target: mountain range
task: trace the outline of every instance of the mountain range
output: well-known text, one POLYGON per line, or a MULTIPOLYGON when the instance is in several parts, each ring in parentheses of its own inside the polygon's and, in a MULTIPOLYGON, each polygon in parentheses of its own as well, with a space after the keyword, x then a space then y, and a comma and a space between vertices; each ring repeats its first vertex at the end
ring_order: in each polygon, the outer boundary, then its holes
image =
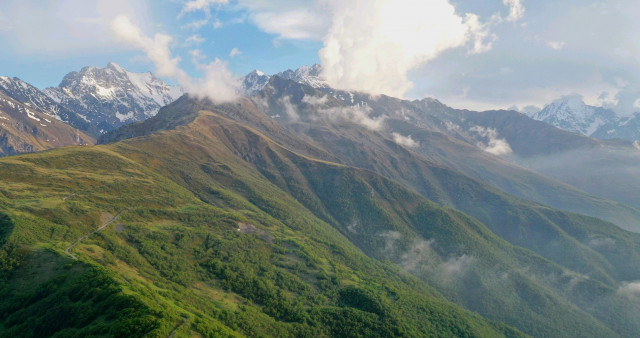
MULTIPOLYGON (((111 63, 105 69, 89 68, 67 75, 57 90, 33 91, 33 98, 0 96, 17 107, 10 112, 28 121, 59 116, 54 111, 101 123, 123 112, 119 109, 135 101, 140 110, 118 128, 96 130, 97 146, 70 147, 0 159, 0 331, 7 336, 98 335, 121 336, 507 336, 582 336, 633 337, 640 334, 640 233, 640 201, 638 197, 640 151, 627 141, 601 140, 563 130, 511 110, 476 112, 454 109, 434 99, 408 100, 333 89, 320 79, 321 66, 304 67, 270 76, 256 70, 243 78, 244 97, 224 105, 185 94, 156 111, 143 105, 168 101, 172 95, 128 102, 131 73, 111 63), (93 115, 73 107, 91 107, 92 97, 108 108, 93 115), (57 110, 38 108, 51 102, 57 110)), ((149 74, 144 83, 157 83, 149 93, 172 93, 149 74)), ((585 117, 584 129, 596 123, 585 117)))
POLYGON ((130 72, 114 63, 110 63, 104 68, 86 67, 77 72, 72 72, 66 75, 58 86, 40 90, 17 78, 12 79, 4 77, 0 82, 0 90, 8 96, 33 107, 48 112, 57 119, 80 129, 94 136, 102 134, 117 128, 127 123, 141 121, 155 115, 161 107, 172 102, 184 93, 179 87, 168 85, 163 81, 150 73, 136 73, 130 72))
MULTIPOLYGON (((278 99, 272 103, 275 108, 266 113, 280 123, 307 124, 302 130, 311 131, 317 129, 317 115, 325 116, 342 121, 349 120, 377 133, 383 131, 395 143, 420 153, 433 163, 451 168, 516 196, 561 209, 606 219, 626 229, 637 229, 638 219, 636 215, 640 207, 640 196, 635 193, 640 187, 640 174, 636 168, 640 155, 636 145, 630 142, 590 138, 539 122, 514 111, 496 111, 476 112, 451 108, 432 98, 411 101, 332 89, 319 78, 320 65, 282 72, 289 80, 312 87, 319 94, 308 96, 301 92, 290 93, 286 91, 277 94, 278 99), (316 105, 316 113, 309 115, 299 115, 298 103, 305 107, 316 105), (610 200, 614 204, 596 202, 598 198, 610 200), (420 142, 418 135, 429 140, 420 142)), ((349 164, 372 169, 379 157, 389 156, 395 150, 387 149, 384 153, 371 151, 375 156, 362 157, 357 164, 354 157, 349 164)), ((253 88, 266 88, 265 93, 272 92, 267 85, 272 77, 262 74, 258 86, 253 83, 253 88)), ((407 172, 395 174, 394 179, 407 180, 407 172)), ((417 180, 422 175, 419 171, 412 176, 417 180)), ((343 152, 344 143, 334 149, 343 152)), ((368 144, 360 139, 353 143, 368 144)), ((274 76, 274 81, 287 78, 274 76)))

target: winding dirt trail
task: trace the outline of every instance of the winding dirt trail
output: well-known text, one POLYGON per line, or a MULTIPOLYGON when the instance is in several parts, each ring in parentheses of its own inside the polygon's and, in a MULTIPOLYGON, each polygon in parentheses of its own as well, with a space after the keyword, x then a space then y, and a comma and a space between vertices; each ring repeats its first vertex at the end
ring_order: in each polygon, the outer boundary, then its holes
POLYGON ((100 226, 100 227, 95 230, 84 235, 79 238, 75 242, 65 249, 65 251, 69 256, 75 260, 78 260, 77 256, 76 256, 70 252, 71 249, 78 244, 83 240, 92 235, 98 232, 117 220, 122 213, 122 211, 121 211, 112 218, 100 226))
POLYGON ((174 335, 179 328, 186 324, 188 319, 187 317, 183 317, 183 322, 181 323, 176 327, 173 330, 168 337, 169 338, 173 338, 174 335))

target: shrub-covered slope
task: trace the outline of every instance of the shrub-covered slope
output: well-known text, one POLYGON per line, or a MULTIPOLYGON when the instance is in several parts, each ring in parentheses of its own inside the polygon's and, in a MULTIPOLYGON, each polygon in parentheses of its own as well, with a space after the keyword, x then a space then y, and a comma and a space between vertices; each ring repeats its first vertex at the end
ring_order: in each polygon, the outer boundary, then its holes
POLYGON ((1 162, 0 208, 3 214, 2 274, 1 335, 40 336, 45 335, 186 336, 195 334, 215 336, 515 336, 522 334, 502 324, 488 321, 447 301, 436 290, 389 262, 381 262, 368 257, 332 226, 326 223, 223 147, 202 150, 197 143, 197 131, 160 133, 140 142, 88 148, 67 148, 33 155, 3 158, 1 162), (202 180, 217 171, 231 173, 228 180, 202 180), (79 237, 91 233, 104 224, 108 225, 71 247, 79 237), (185 157, 201 158, 201 162, 185 161, 185 157))
MULTIPOLYGON (((623 267, 611 268, 610 263, 593 251, 583 252, 579 245, 567 251, 576 256, 583 255, 580 268, 593 273, 600 282, 560 267, 527 251, 513 257, 514 248, 491 233, 487 228, 466 216, 442 217, 432 210, 443 210, 413 193, 370 172, 311 159, 288 150, 255 130, 217 114, 203 112, 194 123, 175 132, 129 140, 115 145, 126 148, 125 152, 133 154, 136 161, 154 163, 157 151, 164 148, 171 163, 161 162, 167 176, 184 186, 195 190, 200 198, 217 204, 219 193, 209 191, 207 187, 225 182, 251 201, 259 201, 258 205, 272 214, 273 208, 261 194, 267 188, 262 188, 261 179, 265 178, 298 200, 317 216, 337 229, 371 257, 396 263, 425 280, 450 297, 490 318, 502 320, 521 328, 536 329, 536 334, 548 334, 560 329, 560 323, 548 324, 549 318, 567 318, 584 316, 589 319, 571 319, 570 323, 597 322, 590 316, 601 315, 597 311, 573 313, 581 305, 580 297, 585 297, 585 303, 596 303, 608 297, 615 297, 620 282, 611 271, 622 271, 623 267), (467 272, 466 265, 475 261, 477 257, 490 257, 478 265, 470 264, 480 276, 479 281, 471 279, 453 288, 449 278, 437 278, 429 272, 443 270, 447 274, 451 265, 467 272), (506 286, 495 283, 499 276, 509 275, 510 271, 516 281, 531 285, 531 289, 523 295, 517 287, 510 291, 506 286), (252 179, 250 184, 241 183, 243 167, 248 167, 247 172, 260 172, 257 180, 252 179), (537 309, 532 302, 537 299, 552 299, 546 309, 537 309), (431 226, 440 225, 427 233, 420 229, 432 216, 436 219, 431 226), (416 222, 416 205, 422 206, 421 211, 430 215, 416 222), (470 226, 464 222, 475 223, 476 234, 459 230, 470 226), (447 245, 448 249, 433 255, 433 246, 447 245), (392 189, 377 190, 378 181, 392 185, 392 189), (362 210, 352 210, 369 199, 375 200, 362 210), (185 142, 191 144, 178 149, 174 146, 185 142), (207 163, 208 159, 224 164, 214 165, 207 163), (480 246, 485 237, 493 240, 480 246), (390 194, 388 190, 403 192, 397 195, 390 194), (564 309, 559 313, 550 314, 558 308, 564 309), (444 244, 438 241, 439 236, 444 237, 444 244), (464 251, 468 245, 476 250, 464 251), (353 186, 360 186, 355 194, 353 186), (419 263, 408 264, 412 259, 419 263), (581 286, 574 288, 571 282, 581 286), (187 149, 198 149, 195 153, 187 149)), ((611 225, 595 219, 582 217, 607 231, 613 229, 631 237, 631 246, 623 249, 627 254, 636 255, 633 245, 638 239, 611 225)))
MULTIPOLYGON (((560 218, 572 218, 578 231, 602 234, 592 240, 625 240, 618 250, 588 250, 577 244, 565 251, 581 258, 579 267, 555 262, 503 240, 482 223, 458 211, 439 206, 407 188, 373 172, 326 161, 330 153, 311 141, 303 155, 293 151, 252 127, 229 118, 230 109, 200 112, 174 129, 96 147, 62 149, 38 154, 1 159, 0 209, 9 219, 3 247, 3 293, 10 294, 21 283, 22 269, 33 269, 35 257, 54 254, 62 265, 51 278, 66 278, 64 266, 103 269, 116 295, 132 296, 136 303, 131 315, 109 302, 94 301, 123 317, 94 317, 87 325, 71 322, 64 327, 77 333, 90 327, 115 327, 109 321, 141 320, 151 335, 178 335, 363 336, 473 336, 520 335, 519 331, 536 336, 633 336, 639 332, 635 294, 628 295, 619 273, 625 270, 617 260, 623 255, 637 256, 638 237, 601 221, 548 209, 560 218), (78 237, 91 234, 71 248, 78 237), (315 151, 324 161, 308 156, 315 151), (460 307, 479 313, 484 319, 460 307)), ((61 303, 79 307, 73 292, 62 287, 61 303)), ((530 238, 545 235, 532 226, 523 229, 530 238)), ((16 322, 2 321, 2 330, 20 330, 16 322)), ((578 238, 562 229, 564 242, 573 243, 578 238)), ((24 307, 33 314, 40 311, 40 302, 24 307)), ((626 280, 638 279, 637 272, 629 271, 626 280)), ((37 286, 24 291, 37 294, 37 286)), ((564 228, 572 224, 558 221, 564 228)), ((279 130, 265 121, 264 126, 279 130)))

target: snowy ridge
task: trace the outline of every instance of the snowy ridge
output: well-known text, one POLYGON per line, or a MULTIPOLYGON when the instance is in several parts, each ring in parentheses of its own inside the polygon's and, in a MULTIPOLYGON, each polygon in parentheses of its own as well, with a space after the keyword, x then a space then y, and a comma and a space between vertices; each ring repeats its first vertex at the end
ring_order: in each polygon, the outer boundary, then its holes
MULTIPOLYGON (((349 105, 355 106, 359 104, 369 97, 369 95, 353 91, 337 90, 330 87, 322 77, 322 66, 317 63, 312 66, 303 66, 295 70, 287 70, 273 75, 284 79, 289 80, 315 88, 349 105)), ((251 96, 265 88, 272 76, 266 75, 262 72, 258 70, 254 70, 243 78, 242 89, 245 95, 251 96)))
POLYGON ((592 134, 593 137, 605 139, 617 138, 636 142, 640 141, 640 113, 634 113, 633 115, 621 118, 611 123, 605 125, 592 134))
POLYGON ((580 96, 576 95, 570 95, 559 99, 546 106, 541 110, 536 112, 524 112, 533 119, 545 122, 558 128, 592 137, 603 139, 620 139, 632 141, 636 141, 640 140, 640 113, 636 113, 630 116, 623 117, 619 117, 612 110, 601 107, 592 106, 585 104, 580 96))
POLYGON ((321 75, 322 69, 322 65, 316 64, 312 66, 303 66, 294 71, 292 70, 287 70, 276 75, 286 79, 290 80, 313 87, 318 89, 327 88, 331 87, 322 79, 321 75))
POLYGON ((95 134, 107 132, 128 123, 144 120, 156 114, 160 108, 174 101, 182 95, 183 91, 178 87, 170 86, 150 73, 136 73, 130 72, 115 63, 109 63, 105 68, 91 67, 85 67, 78 72, 72 72, 66 75, 58 87, 53 87, 41 90, 19 79, 0 76, 0 91, 10 97, 30 108, 36 108, 46 115, 69 124, 82 130, 95 134))
POLYGON ((0 79, 0 90, 10 97, 26 105, 27 106, 41 109, 43 113, 58 119, 61 120, 64 119, 59 115, 61 108, 56 102, 43 93, 37 88, 25 82, 18 78, 11 78, 2 76, 0 79))
MULTIPOLYGON (((321 77, 322 66, 318 64, 311 66, 303 66, 295 70, 290 69, 276 74, 275 75, 280 77, 313 87, 317 89, 330 89, 329 85, 321 77)), ((244 94, 250 96, 261 90, 265 87, 271 77, 259 70, 255 70, 243 77, 242 87, 244 94)))
POLYGON ((557 100, 546 106, 540 111, 529 115, 533 119, 545 122, 561 129, 585 135, 590 136, 603 126, 614 122, 617 118, 616 114, 612 111, 601 107, 587 106, 579 95, 570 95, 557 100))

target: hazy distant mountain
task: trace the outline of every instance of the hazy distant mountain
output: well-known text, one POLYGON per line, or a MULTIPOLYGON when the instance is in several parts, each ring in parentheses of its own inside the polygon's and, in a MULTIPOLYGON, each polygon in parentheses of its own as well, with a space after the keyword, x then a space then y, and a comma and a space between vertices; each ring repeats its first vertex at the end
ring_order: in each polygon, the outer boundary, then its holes
POLYGON ((100 134, 109 131, 128 123, 144 120, 155 115, 160 108, 170 103, 183 94, 182 90, 178 87, 169 85, 151 73, 136 73, 130 72, 114 63, 109 63, 106 68, 86 67, 78 72, 72 72, 66 75, 58 87, 45 88, 44 93, 56 102, 65 108, 76 113, 88 122, 96 126, 100 134))
POLYGON ((546 106, 541 110, 536 111, 528 110, 521 111, 534 119, 545 122, 558 128, 577 133, 601 139, 619 139, 632 141, 636 141, 640 140, 640 113, 636 113, 630 116, 620 117, 612 110, 601 107, 592 106, 585 104, 581 97, 577 95, 570 95, 559 99, 546 106))
POLYGON ((554 126, 565 130, 590 136, 600 128, 607 124, 613 123, 617 118, 616 114, 611 110, 600 107, 590 106, 585 104, 579 95, 570 95, 559 99, 546 106, 541 110, 537 112, 528 114, 534 119, 545 122, 554 126))
MULTIPOLYGON (((353 109, 348 110, 327 106, 322 109, 334 118, 347 116, 352 120, 386 127, 389 136, 397 142, 414 145, 413 149, 422 151, 429 159, 450 167, 472 177, 492 184, 512 194, 562 209, 604 218, 628 229, 636 229, 637 210, 612 212, 612 207, 601 203, 597 208, 588 201, 592 198, 581 192, 572 191, 543 176, 548 176, 594 195, 640 208, 640 197, 635 191, 640 188, 640 172, 634 169, 640 158, 640 154, 630 142, 602 141, 564 130, 514 111, 495 111, 477 112, 454 109, 432 98, 411 101, 392 98, 384 95, 374 96, 360 92, 337 90, 328 87, 312 88, 322 93, 312 93, 281 81, 276 81, 273 76, 269 81, 279 84, 271 88, 264 86, 264 92, 283 91, 279 86, 286 86, 291 93, 276 95, 280 101, 277 109, 271 109, 266 113, 279 122, 292 122, 297 125, 309 118, 293 102, 318 105, 338 104, 334 99, 353 109), (538 175, 528 170, 524 170, 522 166, 544 174, 538 175), (583 200, 575 204, 576 198, 583 200)), ((571 126, 588 130, 603 126, 601 115, 610 120, 612 112, 587 106, 579 100, 569 97, 545 108, 551 117, 551 110, 565 115, 567 129, 571 126)), ((377 159, 367 157, 359 164, 370 170, 377 159)), ((309 66, 297 71, 288 71, 281 74, 309 74, 309 66)), ((309 121, 313 130, 319 116, 329 116, 325 114, 317 114, 309 121)), ((262 81, 269 77, 263 74, 262 81)))
POLYGON ((616 138, 633 141, 640 141, 640 113, 637 112, 630 116, 622 117, 610 123, 603 125, 590 136, 603 139, 609 139, 616 138))
MULTIPOLYGON (((74 128, 58 120, 59 116, 54 113, 42 110, 32 104, 24 104, 12 98, 0 91, 0 156, 10 155, 33 152, 70 145, 85 145, 92 144, 93 140, 88 136, 74 128)), ((6 81, 6 78, 0 78, 0 81, 6 81)))

